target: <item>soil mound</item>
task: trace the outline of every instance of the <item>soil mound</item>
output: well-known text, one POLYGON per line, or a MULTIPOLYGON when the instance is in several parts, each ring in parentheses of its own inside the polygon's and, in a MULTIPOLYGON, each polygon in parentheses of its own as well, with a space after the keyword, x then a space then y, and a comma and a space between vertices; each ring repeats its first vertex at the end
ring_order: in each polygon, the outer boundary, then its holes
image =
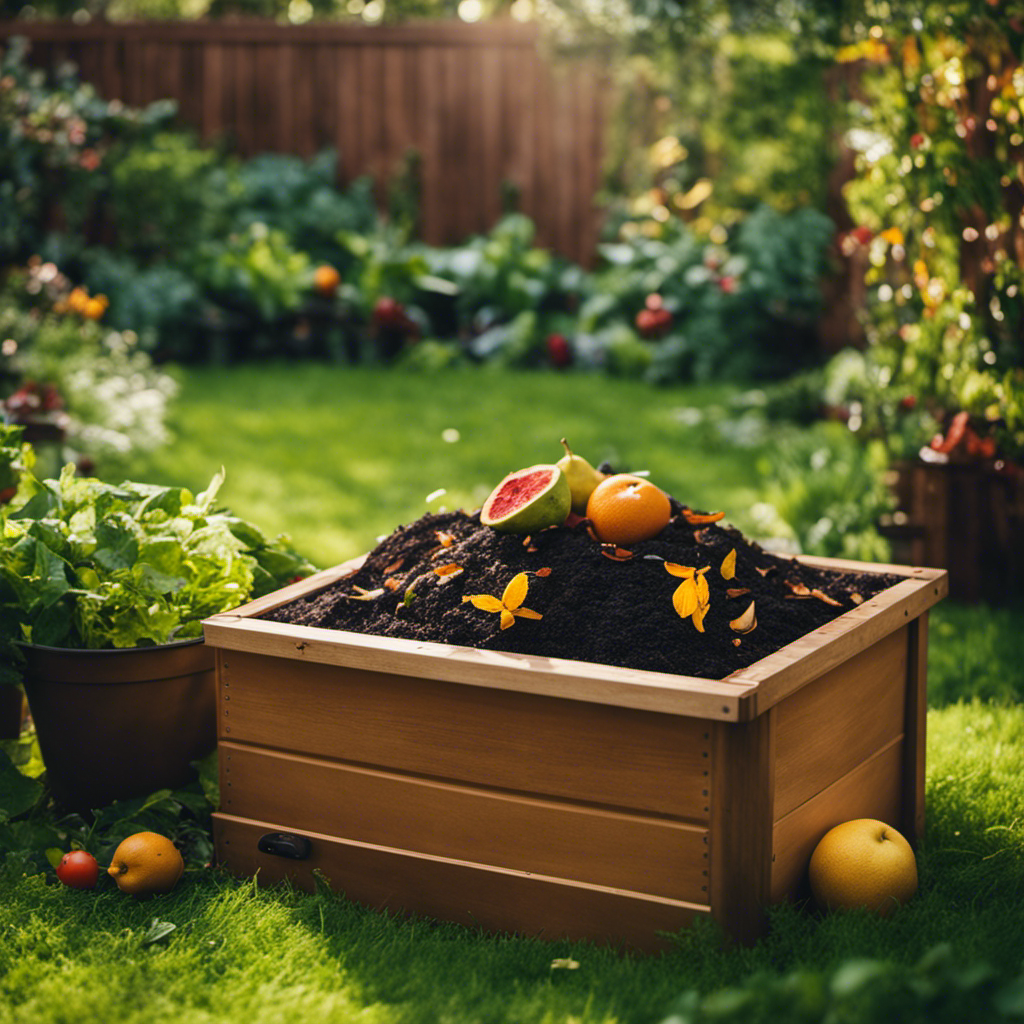
POLYGON ((657 538, 635 544, 626 558, 593 539, 586 521, 545 530, 529 538, 500 534, 480 523, 479 514, 458 511, 427 515, 387 536, 369 555, 357 573, 324 590, 265 614, 265 619, 385 636, 568 659, 719 680, 792 642, 902 579, 893 575, 815 569, 766 551, 727 525, 691 525, 673 499, 673 519, 657 538), (671 598, 683 580, 666 571, 666 562, 706 571, 711 603, 701 631, 677 613, 671 598), (515 617, 513 626, 501 629, 501 614, 480 609, 463 597, 485 594, 500 600, 507 583, 520 572, 528 573, 528 592, 521 605, 540 614, 540 618, 515 617), (754 601, 757 628, 742 634, 729 627, 754 601), (735 576, 725 579, 720 568, 732 549, 736 551, 735 576))

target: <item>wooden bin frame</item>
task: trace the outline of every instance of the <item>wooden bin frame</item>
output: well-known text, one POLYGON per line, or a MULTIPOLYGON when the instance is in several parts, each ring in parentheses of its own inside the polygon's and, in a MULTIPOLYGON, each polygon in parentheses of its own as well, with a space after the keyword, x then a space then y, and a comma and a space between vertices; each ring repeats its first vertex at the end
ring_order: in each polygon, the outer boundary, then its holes
POLYGON ((311 886, 315 869, 353 899, 384 909, 415 912, 499 931, 596 940, 651 950, 696 916, 712 915, 737 941, 752 941, 764 932, 767 904, 806 893, 806 866, 816 841, 834 824, 860 816, 885 819, 915 843, 923 831, 928 610, 948 592, 944 570, 802 556, 800 562, 825 569, 898 574, 905 579, 778 651, 720 681, 293 625, 256 618, 273 608, 328 587, 359 569, 360 557, 204 622, 206 644, 216 649, 222 804, 213 821, 218 860, 236 872, 311 886), (303 861, 258 851, 260 837, 275 830, 305 836, 313 852, 303 861))

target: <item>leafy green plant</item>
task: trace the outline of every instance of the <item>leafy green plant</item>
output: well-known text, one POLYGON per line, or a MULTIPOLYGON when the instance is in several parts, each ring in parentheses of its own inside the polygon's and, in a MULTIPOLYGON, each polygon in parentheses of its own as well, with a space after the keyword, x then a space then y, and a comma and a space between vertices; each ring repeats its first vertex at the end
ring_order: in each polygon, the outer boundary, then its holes
POLYGON ((295 249, 286 235, 261 223, 253 223, 247 230, 230 236, 224 241, 206 241, 200 246, 197 257, 196 274, 213 299, 233 309, 253 312, 265 323, 271 323, 280 317, 299 308, 311 285, 312 267, 308 255, 295 249))
POLYGON ((884 481, 889 456, 880 441, 864 446, 846 426, 827 421, 805 431, 776 427, 771 452, 759 457, 756 468, 763 483, 764 502, 787 525, 804 553, 874 562, 890 561, 888 542, 877 533, 877 518, 894 508, 895 501, 884 481))
POLYGON ((201 619, 276 588, 297 575, 307 575, 312 569, 283 536, 269 542, 256 527, 216 507, 215 500, 225 475, 220 471, 198 496, 181 487, 162 487, 130 482, 114 486, 93 478, 81 478, 67 465, 58 480, 29 481, 29 496, 23 503, 2 509, 0 549, 0 606, 3 612, 3 671, 8 681, 17 678, 18 641, 54 646, 95 649, 156 644, 201 636, 201 619))
POLYGON ((158 258, 180 261, 187 259, 201 241, 225 233, 228 226, 228 211, 238 188, 231 174, 231 166, 213 149, 200 146, 186 133, 162 131, 147 141, 119 147, 112 155, 113 168, 110 177, 110 203, 117 234, 117 246, 144 262, 158 258))

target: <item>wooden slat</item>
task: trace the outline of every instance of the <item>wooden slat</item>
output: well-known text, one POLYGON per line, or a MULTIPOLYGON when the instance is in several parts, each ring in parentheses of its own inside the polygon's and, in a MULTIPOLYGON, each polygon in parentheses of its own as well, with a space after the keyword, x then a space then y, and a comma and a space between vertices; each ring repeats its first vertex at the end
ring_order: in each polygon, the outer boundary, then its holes
POLYGON ((651 951, 672 946, 667 935, 708 914, 708 906, 533 874, 354 842, 345 842, 303 831, 312 843, 312 856, 300 862, 258 852, 257 843, 261 834, 281 829, 282 825, 214 814, 214 833, 218 861, 234 872, 248 876, 258 873, 261 884, 271 884, 288 877, 307 890, 315 887, 314 871, 324 875, 334 890, 375 909, 418 913, 489 931, 537 936, 547 939, 567 938, 594 941, 651 951))
POLYGON ((777 704, 775 817, 781 817, 835 781, 873 752, 903 734, 907 665, 907 629, 902 629, 885 638, 777 704))
POLYGON ((706 805, 701 778, 709 753, 706 724, 697 720, 442 682, 220 651, 217 658, 220 695, 218 734, 222 739, 428 777, 655 813, 691 821, 706 820, 706 805))
POLYGON ((222 810, 238 817, 262 817, 332 836, 520 870, 696 902, 706 901, 707 828, 677 822, 440 782, 267 751, 222 741, 220 747, 222 810))
POLYGON ((714 917, 732 938, 745 943, 753 942, 763 934, 766 926, 765 909, 769 901, 771 874, 772 828, 775 778, 774 771, 776 740, 774 708, 753 721, 735 724, 717 723, 713 725, 713 750, 711 770, 710 903, 714 917))
POLYGON ((202 109, 202 136, 208 141, 213 141, 219 138, 224 128, 224 106, 223 101, 224 79, 224 51, 222 46, 211 44, 203 48, 202 109))
MULTIPOLYGON (((948 590, 946 573, 934 570, 917 570, 925 575, 898 583, 765 658, 728 676, 729 681, 756 684, 758 688, 756 699, 758 712, 765 710, 872 644, 907 625, 945 596, 948 590)), ((817 563, 821 559, 805 559, 809 565, 817 563)))
POLYGON ((901 816, 902 789, 901 769, 904 756, 902 740, 897 739, 815 796, 775 822, 771 868, 771 897, 773 901, 807 895, 806 874, 811 855, 820 838, 836 824, 862 817, 876 818, 896 828, 901 816))
POLYGON ((924 612, 908 628, 908 665, 905 707, 902 811, 899 826, 907 840, 915 845, 924 836, 925 810, 925 766, 927 689, 928 613, 924 612))

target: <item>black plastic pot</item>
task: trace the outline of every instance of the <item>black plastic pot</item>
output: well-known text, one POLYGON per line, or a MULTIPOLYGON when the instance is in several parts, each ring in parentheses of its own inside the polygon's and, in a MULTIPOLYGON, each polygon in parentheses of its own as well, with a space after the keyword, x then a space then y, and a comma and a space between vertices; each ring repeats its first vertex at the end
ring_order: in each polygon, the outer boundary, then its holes
POLYGON ((181 787, 196 778, 190 763, 207 755, 216 746, 214 651, 198 640, 148 647, 111 650, 82 650, 25 645, 24 685, 52 792, 68 809, 91 810, 121 799, 147 795, 159 789, 181 787))

